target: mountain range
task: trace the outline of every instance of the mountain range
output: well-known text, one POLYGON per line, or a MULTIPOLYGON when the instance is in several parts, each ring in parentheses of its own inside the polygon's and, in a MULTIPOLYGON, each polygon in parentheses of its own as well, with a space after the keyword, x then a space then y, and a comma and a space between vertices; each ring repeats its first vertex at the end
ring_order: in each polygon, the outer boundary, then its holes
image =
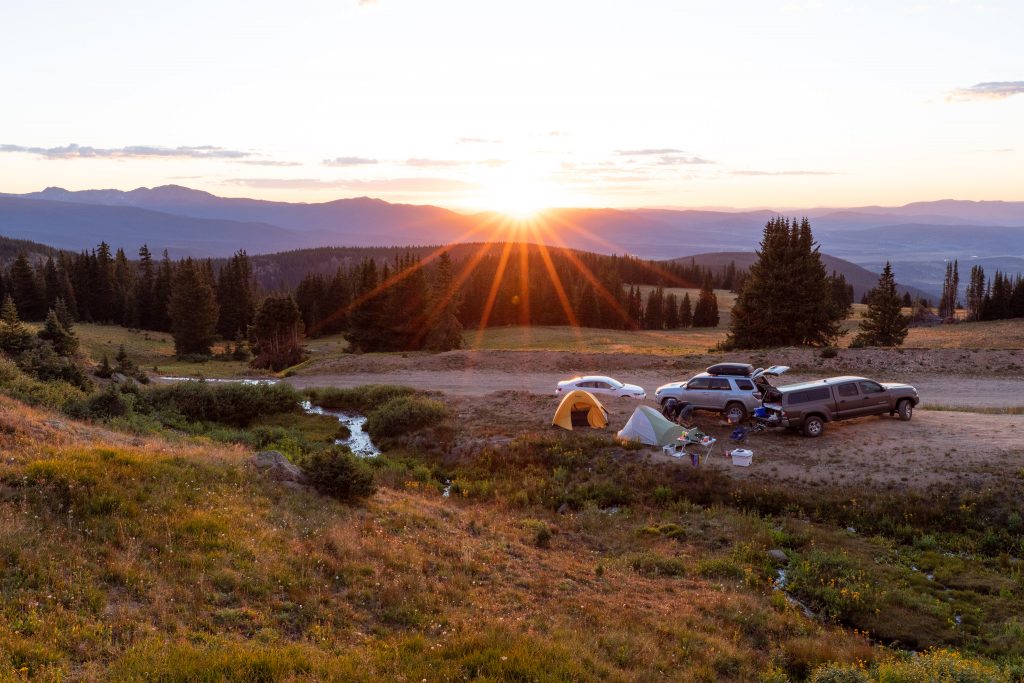
MULTIPOLYGON (((371 246, 440 244, 471 241, 512 239, 517 233, 500 228, 509 221, 495 213, 462 214, 435 206, 396 204, 365 197, 318 203, 294 203, 225 197, 170 184, 152 189, 71 191, 53 187, 24 195, 0 194, 0 234, 75 250, 91 248, 102 240, 132 249, 146 242, 156 253, 166 248, 172 255, 225 256, 242 247, 252 254, 322 246, 371 246)), ((732 210, 565 208, 542 211, 525 239, 601 253, 629 253, 646 258, 668 259, 712 252, 748 252, 757 247, 765 221, 776 215, 809 216, 823 253, 849 260, 877 273, 886 260, 893 262, 898 281, 936 296, 947 260, 960 259, 962 274, 974 263, 985 263, 1012 272, 1019 261, 1024 266, 1024 202, 942 200, 887 207, 732 210)))

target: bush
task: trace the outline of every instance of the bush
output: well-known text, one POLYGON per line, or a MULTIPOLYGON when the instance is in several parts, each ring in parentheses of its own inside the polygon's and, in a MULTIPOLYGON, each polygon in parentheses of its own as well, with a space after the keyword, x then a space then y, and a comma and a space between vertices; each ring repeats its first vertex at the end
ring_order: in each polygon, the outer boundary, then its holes
POLYGON ((92 395, 85 400, 82 405, 81 414, 74 416, 92 419, 109 419, 128 415, 132 410, 132 401, 121 392, 116 385, 110 385, 103 391, 92 395))
POLYGON ((343 501, 352 501, 372 495, 375 490, 372 472, 367 464, 354 456, 347 447, 334 446, 308 455, 302 463, 302 468, 311 483, 319 492, 343 501))
POLYGON ((190 421, 209 421, 235 426, 246 426, 257 418, 269 415, 299 411, 300 395, 287 384, 217 384, 200 381, 187 381, 153 388, 143 392, 140 397, 139 410, 148 414, 167 413, 179 415, 190 421))
POLYGON ((375 439, 390 437, 407 433, 438 423, 448 415, 447 407, 438 401, 414 396, 402 396, 388 401, 368 415, 365 427, 366 432, 375 439))
POLYGON ((838 356, 838 351, 836 347, 832 346, 827 346, 822 348, 820 352, 820 357, 824 359, 830 359, 834 358, 838 356))
POLYGON ((413 395, 416 391, 410 387, 394 385, 375 384, 351 388, 318 388, 306 389, 305 394, 312 403, 328 409, 355 412, 365 414, 396 398, 413 395))

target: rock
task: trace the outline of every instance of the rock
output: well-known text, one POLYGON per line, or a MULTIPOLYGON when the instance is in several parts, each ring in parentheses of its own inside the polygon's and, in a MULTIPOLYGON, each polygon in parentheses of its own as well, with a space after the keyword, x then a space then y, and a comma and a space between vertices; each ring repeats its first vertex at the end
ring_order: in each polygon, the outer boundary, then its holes
POLYGON ((113 373, 110 378, 113 383, 119 384, 134 383, 134 379, 131 378, 121 373, 113 373))
POLYGON ((776 548, 768 551, 768 556, 772 559, 782 563, 788 562, 788 558, 784 551, 776 548))
POLYGON ((563 515, 568 513, 571 509, 568 503, 562 503, 557 510, 557 514, 563 515))
POLYGON ((251 457, 249 463, 266 476, 276 481, 291 482, 302 484, 307 483, 307 477, 299 467, 292 463, 280 452, 273 450, 258 452, 251 457))

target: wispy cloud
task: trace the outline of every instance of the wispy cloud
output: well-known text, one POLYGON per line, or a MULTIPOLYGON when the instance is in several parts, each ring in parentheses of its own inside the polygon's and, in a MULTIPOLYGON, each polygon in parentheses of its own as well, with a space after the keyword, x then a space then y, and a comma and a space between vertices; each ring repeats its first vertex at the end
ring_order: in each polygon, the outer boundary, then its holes
POLYGON ((1001 99, 1020 94, 1024 94, 1024 81, 1002 81, 1000 82, 982 82, 966 88, 954 90, 947 99, 953 101, 994 99, 1001 99))
POLYGON ((263 160, 259 159, 251 159, 237 162, 239 163, 248 165, 274 167, 291 167, 302 166, 303 164, 299 162, 276 160, 267 159, 263 160))
POLYGON ((363 165, 374 164, 378 163, 378 160, 370 158, 351 156, 345 156, 332 159, 327 159, 322 162, 324 166, 335 167, 343 167, 363 165))
POLYGON ((716 162, 697 156, 669 155, 662 155, 657 163, 660 165, 693 165, 714 164, 716 162))
POLYGON ((482 138, 478 137, 460 137, 455 141, 459 144, 499 144, 503 141, 499 139, 482 138))
POLYGON ((777 171, 755 170, 737 170, 731 172, 732 175, 747 176, 822 176, 837 175, 837 172, 829 171, 805 170, 785 170, 777 171))
POLYGON ((106 158, 174 158, 213 159, 240 159, 253 156, 251 152, 232 150, 214 146, 184 146, 172 148, 168 147, 139 145, 116 148, 99 148, 74 144, 50 148, 5 144, 0 144, 0 152, 33 154, 48 159, 106 158))
POLYGON ((648 156, 659 155, 680 154, 684 153, 683 150, 672 148, 649 148, 647 149, 623 150, 616 150, 615 154, 619 156, 648 156))
POLYGON ((477 189, 478 185, 464 181, 444 178, 420 177, 414 178, 350 179, 326 180, 310 178, 237 178, 226 181, 232 184, 264 189, 343 189, 359 191, 398 192, 445 192, 477 189))

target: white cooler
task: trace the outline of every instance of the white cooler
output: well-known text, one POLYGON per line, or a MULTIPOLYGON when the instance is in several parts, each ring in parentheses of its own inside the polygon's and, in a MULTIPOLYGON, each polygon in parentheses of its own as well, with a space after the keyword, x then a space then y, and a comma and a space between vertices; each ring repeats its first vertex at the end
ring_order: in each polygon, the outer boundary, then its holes
POLYGON ((730 452, 733 466, 749 467, 752 461, 753 451, 746 449, 735 449, 730 452))

